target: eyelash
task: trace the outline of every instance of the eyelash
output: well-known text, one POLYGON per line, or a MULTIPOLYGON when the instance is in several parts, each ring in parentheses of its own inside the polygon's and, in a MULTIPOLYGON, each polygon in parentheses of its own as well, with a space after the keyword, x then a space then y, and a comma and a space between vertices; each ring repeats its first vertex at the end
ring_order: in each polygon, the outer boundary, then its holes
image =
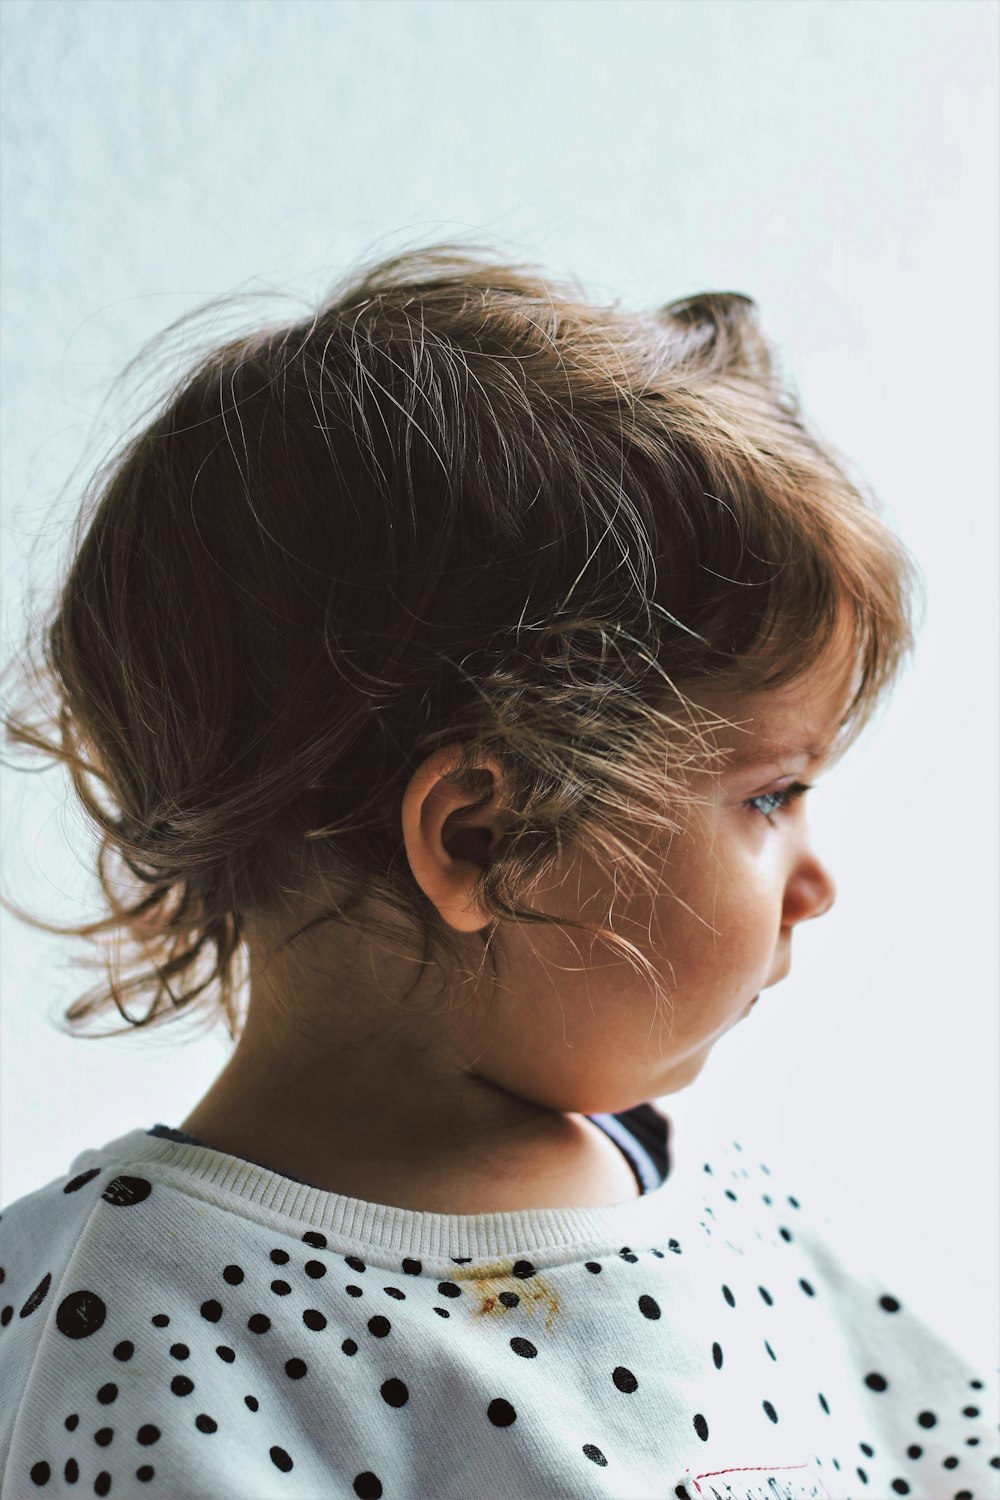
POLYGON ((782 809, 812 789, 811 785, 798 782, 794 782, 788 786, 775 792, 760 795, 747 801, 746 806, 756 811, 770 823, 773 819, 774 813, 782 809), (756 805, 762 802, 771 802, 778 805, 769 812, 764 812, 756 805))

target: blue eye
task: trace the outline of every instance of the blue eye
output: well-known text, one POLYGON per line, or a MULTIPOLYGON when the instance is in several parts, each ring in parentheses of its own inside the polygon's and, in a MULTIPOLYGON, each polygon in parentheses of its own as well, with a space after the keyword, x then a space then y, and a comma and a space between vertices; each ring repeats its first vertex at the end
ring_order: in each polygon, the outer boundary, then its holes
POLYGON ((772 793, 763 794, 748 801, 745 805, 754 809, 770 820, 773 814, 807 792, 812 789, 811 785, 795 782, 787 787, 772 793))

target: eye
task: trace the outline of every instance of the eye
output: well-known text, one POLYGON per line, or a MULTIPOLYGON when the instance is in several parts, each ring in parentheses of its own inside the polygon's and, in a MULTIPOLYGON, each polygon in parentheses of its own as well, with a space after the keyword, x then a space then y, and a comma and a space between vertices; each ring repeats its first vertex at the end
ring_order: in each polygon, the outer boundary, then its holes
POLYGON ((763 794, 747 801, 745 805, 753 809, 771 821, 772 815, 812 789, 811 785, 798 782, 794 782, 788 786, 775 792, 763 794))

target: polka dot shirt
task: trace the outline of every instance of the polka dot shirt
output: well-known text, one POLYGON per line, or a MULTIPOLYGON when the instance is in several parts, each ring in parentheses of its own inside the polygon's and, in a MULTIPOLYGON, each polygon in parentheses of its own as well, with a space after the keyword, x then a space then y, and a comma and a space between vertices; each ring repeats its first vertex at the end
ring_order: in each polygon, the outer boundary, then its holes
POLYGON ((458 1215, 424 1213, 343 1197, 210 1148, 164 1125, 135 1130, 75 1157, 67 1174, 8 1206, 0 1216, 0 1495, 18 1500, 33 1494, 375 1500, 851 1500, 909 1495, 924 1500, 995 1500, 1000 1494, 997 1370, 976 1370, 872 1272, 852 1268, 836 1250, 829 1222, 735 1141, 672 1161, 669 1120, 646 1104, 617 1116, 592 1116, 632 1163, 641 1194, 611 1207, 458 1215))

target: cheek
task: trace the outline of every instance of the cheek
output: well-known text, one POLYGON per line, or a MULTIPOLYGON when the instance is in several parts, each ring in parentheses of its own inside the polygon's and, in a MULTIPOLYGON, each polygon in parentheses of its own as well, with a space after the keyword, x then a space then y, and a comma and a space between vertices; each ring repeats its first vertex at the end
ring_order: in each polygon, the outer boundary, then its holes
POLYGON ((651 931, 655 957, 662 967, 665 978, 681 999, 691 996, 708 1005, 716 998, 723 1003, 736 998, 746 985, 759 978, 762 983, 774 953, 776 922, 772 895, 766 882, 753 878, 753 871, 717 868, 693 873, 686 886, 674 885, 677 898, 665 890, 656 902, 651 931))
MULTIPOLYGON (((613 931, 636 947, 662 975, 662 983, 682 1003, 691 998, 705 1004, 732 1001, 756 978, 763 982, 772 959, 778 920, 772 886, 749 843, 713 822, 675 840, 659 866, 660 888, 651 892, 628 887, 623 879, 617 887, 587 860, 569 860, 534 898, 536 906, 551 912, 603 924, 611 913, 613 931)), ((581 934, 574 941, 540 929, 533 934, 536 946, 565 963, 599 964, 607 975, 628 969, 628 961, 612 946, 581 934)))

